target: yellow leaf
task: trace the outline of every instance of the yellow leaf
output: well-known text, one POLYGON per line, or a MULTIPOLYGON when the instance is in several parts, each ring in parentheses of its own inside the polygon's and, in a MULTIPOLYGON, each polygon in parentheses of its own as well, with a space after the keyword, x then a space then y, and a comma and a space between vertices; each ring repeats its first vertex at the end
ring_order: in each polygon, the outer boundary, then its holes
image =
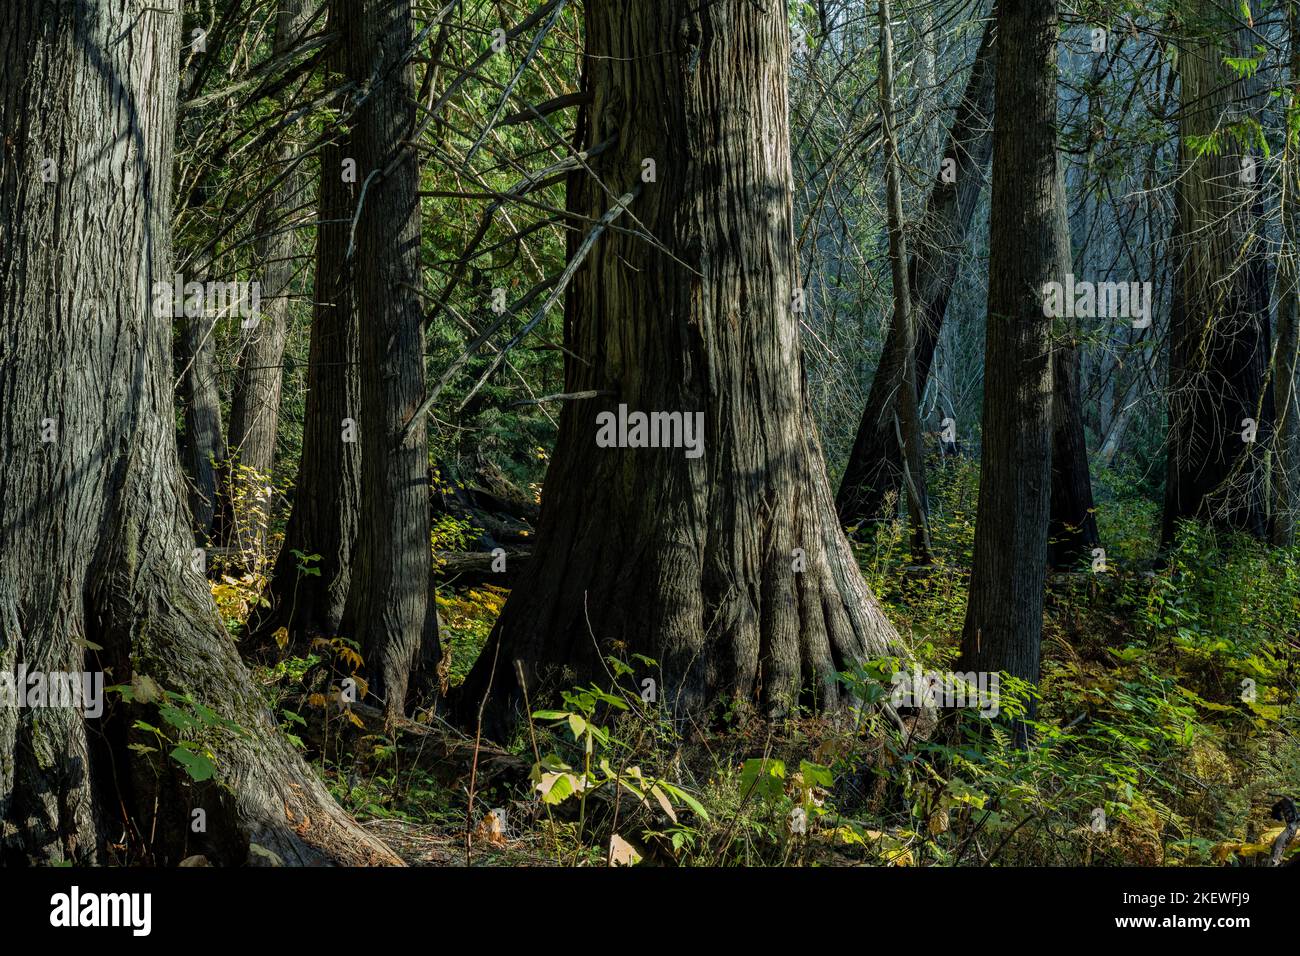
POLYGON ((612 834, 610 839, 609 866, 632 866, 641 861, 642 857, 627 841, 617 834, 612 834))

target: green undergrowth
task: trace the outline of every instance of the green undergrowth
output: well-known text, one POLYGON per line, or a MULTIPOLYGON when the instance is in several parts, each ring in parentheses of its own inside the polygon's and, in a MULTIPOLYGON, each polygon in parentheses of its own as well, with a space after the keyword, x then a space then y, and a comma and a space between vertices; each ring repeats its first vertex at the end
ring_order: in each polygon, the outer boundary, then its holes
MULTIPOLYGON (((647 659, 607 659, 607 678, 533 706, 533 717, 504 748, 520 765, 519 773, 448 782, 412 760, 396 735, 373 737, 318 764, 336 797, 361 818, 398 820, 448 847, 451 860, 486 865, 1202 865, 1259 863, 1279 827, 1269 808, 1300 790, 1296 664, 1300 651, 1300 554, 1186 525, 1163 562, 1155 565, 1155 514, 1136 489, 1106 474, 1099 481, 1097 520, 1109 556, 1107 570, 1053 576, 1047 601, 1041 682, 1036 690, 1002 681, 999 719, 986 720, 974 710, 902 711, 899 723, 871 704, 888 698, 897 661, 874 662, 840 678, 867 707, 831 718, 803 712, 769 722, 721 701, 711 720, 678 720, 657 696, 658 665, 647 659), (1006 718, 1023 712, 1032 695, 1038 703, 1026 747, 1017 746, 1006 718)), ((935 469, 932 564, 918 569, 907 552, 904 521, 883 521, 855 543, 864 575, 923 670, 954 669, 966 603, 978 478, 976 466, 961 461, 935 469)), ((507 595, 498 588, 475 588, 438 594, 452 685, 461 681, 484 643, 507 595)), ((311 668, 289 663, 266 682, 283 690, 311 668)))

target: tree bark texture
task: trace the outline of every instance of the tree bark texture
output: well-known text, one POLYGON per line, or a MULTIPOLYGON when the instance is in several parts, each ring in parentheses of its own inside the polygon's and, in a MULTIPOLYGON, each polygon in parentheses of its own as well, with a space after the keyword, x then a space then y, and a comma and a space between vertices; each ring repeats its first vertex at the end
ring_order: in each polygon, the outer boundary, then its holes
MULTIPOLYGON (((232 548, 239 564, 248 569, 256 568, 265 545, 272 506, 272 486, 283 377, 283 358, 289 331, 291 286, 298 269, 296 262, 297 241, 295 225, 310 198, 296 158, 298 139, 292 127, 277 138, 269 175, 278 179, 260 208, 256 222, 256 259, 260 263, 261 313, 256 324, 246 334, 237 362, 229 425, 226 547, 232 548)), ((291 50, 303 38, 315 15, 309 0, 280 0, 273 49, 277 56, 291 50)))
MULTIPOLYGON (((1053 406, 1052 467, 1048 557, 1049 567, 1071 570, 1090 557, 1099 540, 1091 483, 1082 404, 1078 320, 1064 317, 1055 331, 1055 347, 1053 351, 1053 406)), ((1058 173, 1056 203, 1056 250, 1058 265, 1055 280, 1064 283, 1066 274, 1073 272, 1073 256, 1063 155, 1058 154, 1058 173)))
POLYGON ((1226 129, 1253 111, 1253 85, 1222 62, 1225 56, 1250 54, 1253 32, 1207 2, 1198 3, 1184 28, 1189 35, 1179 55, 1180 89, 1180 173, 1175 184, 1175 285, 1171 306, 1168 415, 1169 431, 1163 540, 1171 543, 1179 520, 1197 518, 1264 538, 1267 526, 1265 451, 1273 403, 1264 386, 1269 354, 1267 262, 1258 226, 1259 188, 1245 172, 1251 156, 1226 129), (1203 150, 1198 137, 1217 136, 1217 147, 1203 150))
MULTIPOLYGON (((348 77, 364 91, 353 118, 351 144, 361 184, 352 261, 360 347, 360 413, 357 418, 362 454, 362 504, 343 630, 361 644, 371 693, 393 715, 402 714, 416 663, 434 656, 438 638, 432 589, 432 557, 426 427, 422 416, 408 429, 425 396, 423 314, 421 306, 419 171, 415 151, 406 143, 416 123, 410 0, 370 0, 354 3, 339 1, 330 9, 345 37, 344 58, 348 77)), ((435 674, 416 675, 420 693, 437 684, 435 674)))
MULTIPOLYGON (((577 147, 617 139, 595 164, 603 186, 582 172, 569 180, 569 209, 597 221, 623 196, 627 231, 604 231, 579 269, 566 297, 566 390, 613 394, 566 403, 545 485, 536 554, 523 573, 467 682, 459 705, 472 716, 489 690, 488 719, 500 725, 520 702, 516 661, 522 665, 531 700, 578 680, 605 679, 600 655, 646 654, 660 664, 659 693, 678 713, 702 712, 731 700, 781 714, 801 701, 829 708, 845 696, 834 674, 851 663, 895 651, 895 633, 868 591, 839 526, 808 404, 798 332, 786 78, 791 44, 784 7, 731 1, 700 5, 683 0, 595 0, 586 6, 585 82, 595 97, 580 126, 577 147), (697 458, 676 447, 599 447, 597 416, 621 405, 630 412, 703 414, 703 447, 697 458)), ((572 238, 571 257, 584 239, 572 238)))
POLYGON ((5 408, 0 466, 0 667, 45 671, 105 671, 105 684, 133 685, 134 703, 112 694, 101 718, 67 707, 0 707, 0 853, 6 861, 103 863, 123 857, 173 866, 187 854, 202 853, 215 863, 243 863, 253 842, 289 862, 397 862, 390 853, 347 818, 279 731, 216 616, 205 579, 190 563, 194 541, 185 514, 172 409, 171 321, 152 316, 152 284, 170 278, 170 192, 176 104, 179 16, 118 2, 79 4, 34 0, 0 9, 0 121, 14 143, 0 168, 0 398, 5 408), (136 719, 164 726, 147 690, 154 686, 208 706, 243 730, 216 723, 187 732, 210 752, 216 777, 196 783, 164 749, 132 749, 159 743, 136 719), (42 181, 42 160, 51 158, 56 180, 42 181), (205 810, 206 828, 196 829, 195 810, 205 810))
POLYGON ((1058 17, 1056 0, 1003 0, 1000 11, 990 232, 990 250, 980 488, 970 591, 962 645, 961 670, 1002 671, 1032 681, 1038 680, 1046 566, 1052 455, 1052 321, 1043 314, 1043 291, 1059 267, 1057 236, 1056 68, 1058 17))

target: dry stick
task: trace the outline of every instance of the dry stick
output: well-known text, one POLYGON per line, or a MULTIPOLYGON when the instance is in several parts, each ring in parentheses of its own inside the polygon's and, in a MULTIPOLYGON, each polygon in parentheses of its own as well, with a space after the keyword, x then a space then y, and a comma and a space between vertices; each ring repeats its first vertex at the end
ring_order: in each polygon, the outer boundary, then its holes
POLYGON ((550 18, 535 36, 526 55, 506 86, 501 98, 479 137, 465 155, 464 164, 468 168, 473 157, 495 126, 500 115, 522 75, 536 55, 542 41, 555 24, 567 4, 567 0, 558 0, 551 14, 550 18))
POLYGON ((532 289, 518 302, 472 342, 444 371, 428 396, 411 417, 400 439, 399 446, 406 443, 422 415, 430 412, 441 391, 460 368, 464 366, 505 322, 516 309, 525 305, 540 292, 554 285, 558 278, 545 281, 532 289))
POLYGON ((558 111, 574 106, 589 104, 593 98, 590 92, 572 92, 528 107, 524 110, 510 115, 500 120, 497 125, 501 127, 521 124, 535 119, 539 119, 558 111))
MULTIPOLYGON (((540 751, 538 746, 535 728, 522 660, 516 659, 514 663, 519 684, 523 695, 531 743, 536 763, 540 768, 541 762, 540 751)), ((550 804, 543 800, 541 801, 551 827, 552 840, 555 840, 557 831, 550 804)), ((555 844, 557 865, 562 864, 562 860, 558 853, 558 840, 555 844)))
POLYGON ((474 754, 472 762, 467 804, 465 834, 465 843, 466 865, 470 866, 472 837, 471 835, 472 813, 474 801, 478 758, 481 746, 483 717, 494 679, 501 641, 498 640, 494 649, 493 661, 489 676, 488 687, 483 696, 478 713, 475 740, 474 754))
POLYGON ((548 395, 535 399, 517 401, 510 404, 510 408, 538 405, 553 401, 566 401, 587 399, 602 396, 614 396, 615 392, 608 390, 588 390, 571 393, 560 393, 548 395))
POLYGON ((626 208, 640 192, 640 183, 632 190, 623 194, 590 231, 580 247, 568 264, 551 294, 530 320, 500 351, 458 407, 458 411, 463 411, 468 403, 487 380, 499 367, 506 354, 540 323, 551 306, 557 301, 601 234, 626 208))
POLYGON ((991 866, 992 863, 1015 835, 1025 824, 1032 820, 1039 819, 1038 814, 1030 814, 1021 820, 1003 839, 993 850, 992 854, 985 858, 982 864, 984 866, 991 866))
MULTIPOLYGON (((464 275, 465 269, 486 236, 498 211, 505 202, 518 200, 544 186, 552 177, 586 168, 586 161, 599 155, 613 145, 617 138, 612 137, 604 141, 559 162, 526 175, 485 209, 475 234, 467 245, 465 254, 457 261, 455 269, 439 297, 441 302, 448 303, 464 275)), ((436 319, 442 309, 435 309, 426 317, 426 327, 436 319)))

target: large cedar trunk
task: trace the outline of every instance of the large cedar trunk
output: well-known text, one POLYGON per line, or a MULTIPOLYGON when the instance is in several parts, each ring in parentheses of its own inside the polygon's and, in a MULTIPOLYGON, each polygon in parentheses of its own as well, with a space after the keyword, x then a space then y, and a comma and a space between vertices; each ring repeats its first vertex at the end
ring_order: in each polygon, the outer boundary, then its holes
POLYGON ((416 664, 436 657, 437 623, 431 587, 432 561, 427 441, 424 417, 416 414, 425 396, 423 315, 421 303, 419 172, 415 151, 408 142, 415 125, 414 72, 409 57, 413 37, 410 0, 339 0, 330 11, 343 33, 346 74, 365 93, 352 120, 352 149, 362 187, 356 219, 354 259, 355 297, 360 333, 360 433, 363 497, 343 632, 361 642, 371 692, 395 716, 406 709, 408 690, 423 695, 437 680, 427 669, 410 683, 416 664))
POLYGON ((77 708, 0 708, 0 853, 9 862, 144 860, 172 866, 189 853, 205 853, 215 863, 242 863, 255 842, 290 862, 396 862, 390 853, 347 818, 279 732, 215 614, 205 580, 190 562, 193 540, 186 521, 171 403, 170 322, 151 315, 152 283, 170 278, 170 194, 180 17, 121 4, 78 4, 33 0, 0 8, 0 123, 12 139, 0 173, 0 343, 0 399, 5 409, 0 495, 4 531, 0 559, 0 667, 46 671, 104 670, 106 682, 185 693, 244 728, 242 733, 212 725, 197 732, 216 763, 216 778, 195 784, 163 750, 134 749, 156 743, 135 721, 166 725, 152 704, 111 696, 102 718, 85 718, 77 708), (52 158, 58 181, 42 182, 41 163, 52 158), (198 809, 206 811, 206 827, 196 833, 198 809))
POLYGON ((1058 18, 1056 0, 1025 0, 1003 3, 1000 14, 990 231, 990 250, 980 487, 973 564, 960 670, 981 672, 1004 671, 1033 682, 1038 679, 1048 533, 1052 440, 1052 321, 1043 314, 1043 292, 1060 267, 1057 250, 1056 57, 1058 18))
POLYGON ((1269 351, 1267 263, 1258 224, 1258 187, 1242 174, 1245 154, 1225 128, 1254 109, 1253 85, 1222 62, 1225 56, 1248 55, 1254 33, 1204 1, 1183 26, 1189 37, 1179 55, 1181 92, 1180 173, 1175 184, 1175 285, 1172 299, 1169 368, 1169 434, 1163 539, 1172 542, 1178 521, 1195 517, 1263 537, 1267 529, 1265 449, 1272 416, 1272 398, 1264 393, 1269 351), (1217 147, 1198 154, 1196 137, 1219 136, 1217 147), (1247 418, 1255 422, 1254 441, 1243 440, 1249 436, 1247 418))
MULTIPOLYGON (((916 330, 915 373, 918 391, 924 390, 958 267, 966 245, 969 226, 980 195, 993 146, 992 119, 994 97, 996 17, 989 18, 965 90, 946 141, 943 156, 954 161, 953 176, 946 176, 943 167, 934 181, 909 264, 910 293, 916 330)), ((894 420, 905 330, 892 321, 836 500, 840 522, 846 526, 859 526, 881 517, 888 497, 899 494, 902 481, 902 461, 894 420)))
POLYGON ((835 674, 853 662, 892 652, 896 635, 867 590, 836 518, 818 439, 809 414, 797 321, 786 78, 791 50, 784 6, 732 2, 701 4, 681 0, 594 0, 586 5, 586 80, 594 100, 580 128, 578 148, 616 139, 595 165, 603 186, 585 173, 569 181, 569 208, 590 222, 605 217, 617 200, 629 207, 619 224, 630 228, 601 233, 574 279, 566 303, 566 392, 602 392, 566 405, 544 491, 536 560, 530 561, 463 689, 461 710, 472 717, 491 687, 487 719, 496 729, 517 715, 520 671, 534 702, 562 683, 607 678, 599 656, 645 654, 660 663, 659 696, 680 714, 736 702, 779 715, 801 701, 830 708, 844 697, 835 674), (596 442, 601 412, 616 415, 620 404, 629 412, 702 414, 704 443, 697 458, 680 447, 599 447, 596 442))

